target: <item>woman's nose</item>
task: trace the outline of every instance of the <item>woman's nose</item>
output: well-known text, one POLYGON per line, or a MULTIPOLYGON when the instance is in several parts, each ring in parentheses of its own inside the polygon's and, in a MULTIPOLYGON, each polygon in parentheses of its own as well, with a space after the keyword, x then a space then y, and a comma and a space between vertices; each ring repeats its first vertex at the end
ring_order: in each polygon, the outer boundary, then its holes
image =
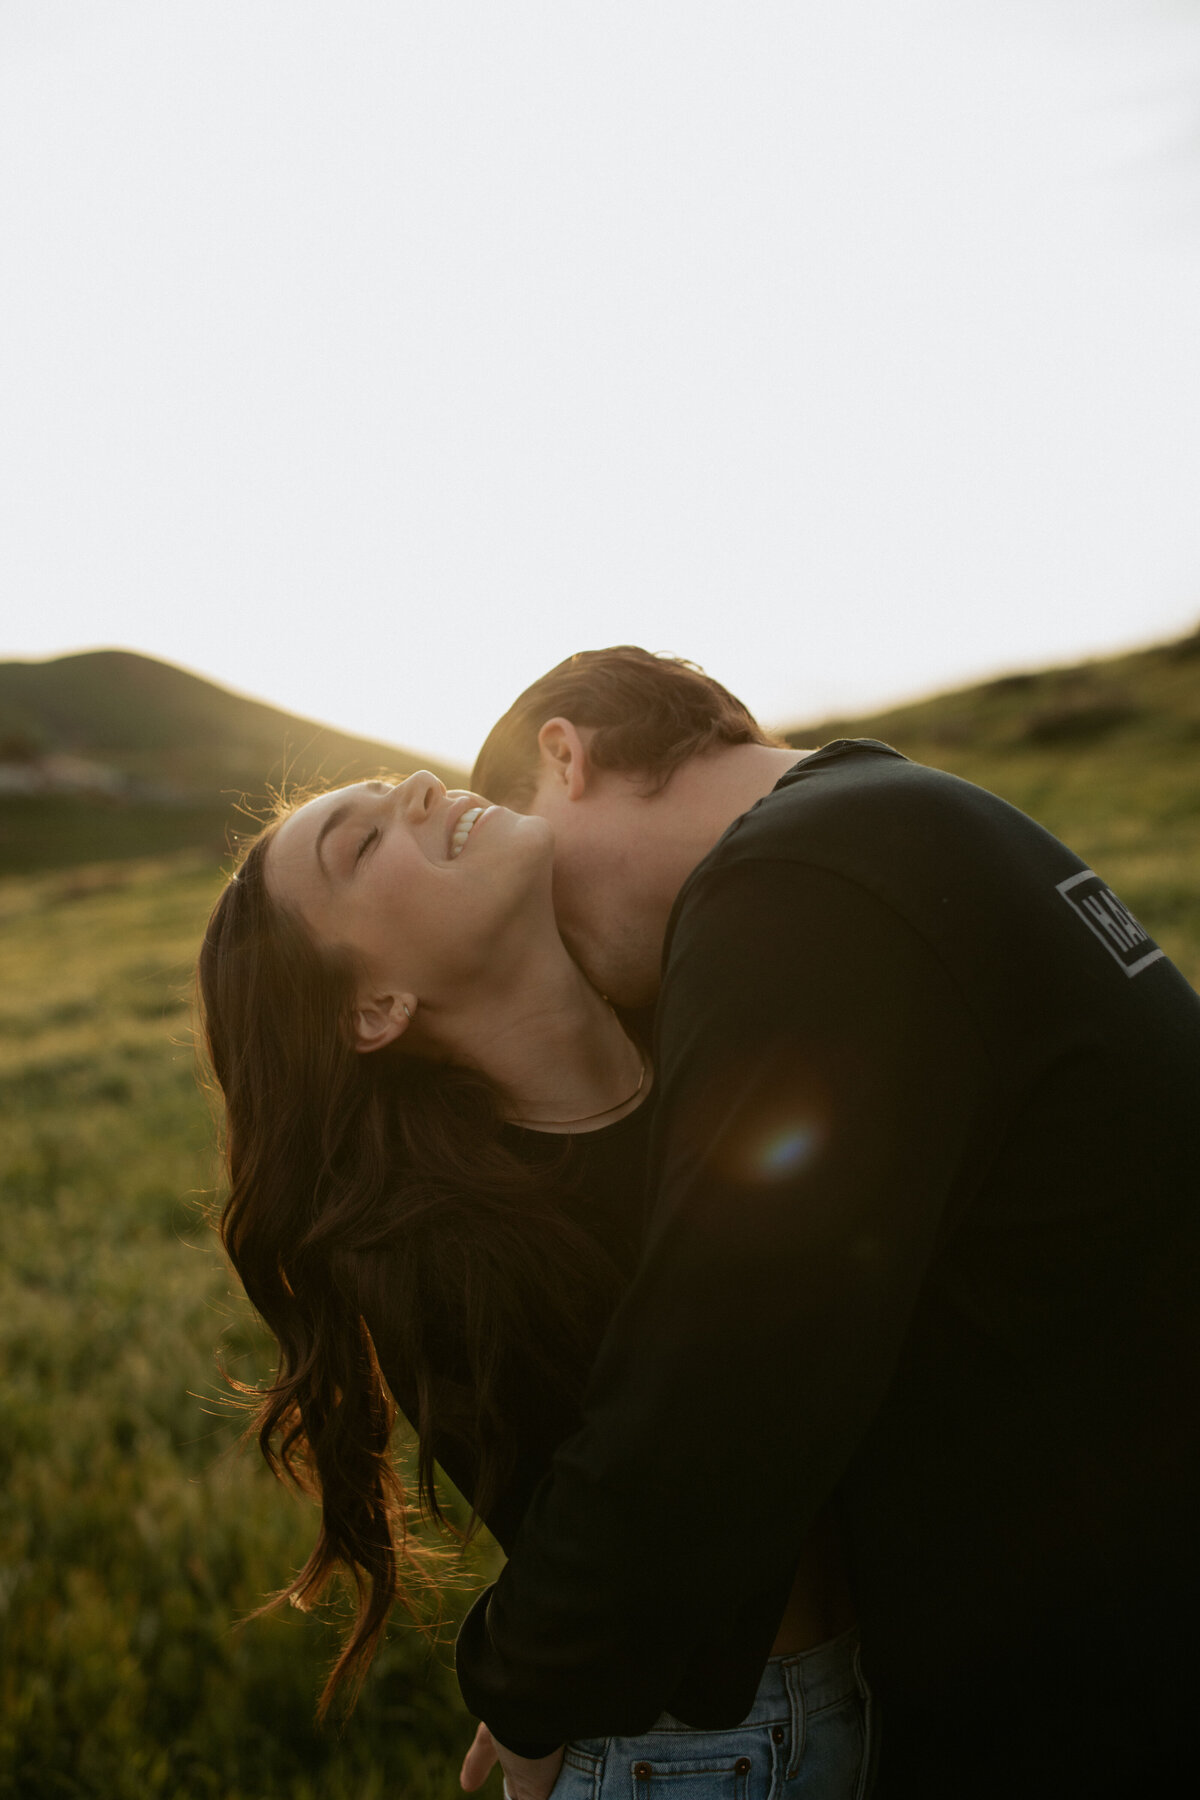
POLYGON ((401 808, 409 819, 416 821, 428 816, 447 791, 444 783, 429 771, 422 770, 414 773, 399 784, 398 792, 401 808))

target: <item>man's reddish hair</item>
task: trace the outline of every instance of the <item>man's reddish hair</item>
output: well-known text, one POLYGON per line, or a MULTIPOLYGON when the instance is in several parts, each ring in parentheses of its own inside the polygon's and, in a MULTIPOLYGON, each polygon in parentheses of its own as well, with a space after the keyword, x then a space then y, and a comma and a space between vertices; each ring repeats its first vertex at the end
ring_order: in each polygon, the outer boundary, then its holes
POLYGON ((471 789, 493 801, 520 809, 533 797, 539 770, 538 734, 545 721, 562 715, 579 728, 592 731, 588 753, 594 767, 643 777, 649 793, 663 787, 677 766, 696 754, 721 746, 747 743, 777 745, 783 741, 763 731, 744 704, 693 663, 630 645, 573 654, 527 688, 493 727, 479 753, 471 777, 471 789))

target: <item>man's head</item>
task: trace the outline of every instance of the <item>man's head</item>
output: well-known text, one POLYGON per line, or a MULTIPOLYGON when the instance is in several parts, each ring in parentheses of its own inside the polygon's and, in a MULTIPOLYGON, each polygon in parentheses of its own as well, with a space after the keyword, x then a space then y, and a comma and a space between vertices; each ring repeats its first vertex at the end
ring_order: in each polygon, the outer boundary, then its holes
POLYGON ((547 819, 554 832, 554 901, 560 929, 572 952, 601 992, 628 1006, 644 1006, 656 993, 662 939, 671 905, 683 880, 737 814, 779 777, 780 740, 765 734, 742 703, 693 664, 628 646, 573 655, 530 686, 491 731, 475 763, 471 788, 499 804, 547 819), (772 768, 763 786, 763 757, 772 768))
POLYGON ((781 740, 764 732, 744 705, 693 663, 628 645, 574 654, 528 687, 493 727, 479 753, 471 779, 472 789, 499 803, 524 812, 542 777, 539 735, 544 724, 559 715, 570 720, 581 733, 587 733, 592 768, 622 774, 641 783, 647 794, 663 788, 678 765, 694 755, 724 745, 751 743, 777 746, 781 740))

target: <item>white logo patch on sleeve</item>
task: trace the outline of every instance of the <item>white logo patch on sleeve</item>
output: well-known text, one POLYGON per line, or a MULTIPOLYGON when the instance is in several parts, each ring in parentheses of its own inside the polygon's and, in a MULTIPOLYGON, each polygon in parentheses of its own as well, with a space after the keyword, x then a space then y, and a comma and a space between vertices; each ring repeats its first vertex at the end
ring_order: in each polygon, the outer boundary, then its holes
POLYGON ((1128 977, 1134 976, 1165 955, 1164 951, 1155 945, 1138 920, 1104 882, 1093 871, 1085 870, 1056 885, 1057 890, 1123 969, 1128 977))

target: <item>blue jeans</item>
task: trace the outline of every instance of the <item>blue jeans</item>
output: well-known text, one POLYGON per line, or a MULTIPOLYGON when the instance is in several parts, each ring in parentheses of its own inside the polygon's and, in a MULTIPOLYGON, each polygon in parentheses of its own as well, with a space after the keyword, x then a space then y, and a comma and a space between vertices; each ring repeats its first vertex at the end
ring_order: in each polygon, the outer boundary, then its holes
POLYGON ((551 1800, 859 1800, 866 1792, 870 1698, 859 1669, 857 1632, 852 1631, 804 1653, 769 1659, 749 1715, 735 1728, 709 1731, 687 1727, 665 1713, 646 1734, 637 1737, 581 1740, 568 1745, 551 1800))

